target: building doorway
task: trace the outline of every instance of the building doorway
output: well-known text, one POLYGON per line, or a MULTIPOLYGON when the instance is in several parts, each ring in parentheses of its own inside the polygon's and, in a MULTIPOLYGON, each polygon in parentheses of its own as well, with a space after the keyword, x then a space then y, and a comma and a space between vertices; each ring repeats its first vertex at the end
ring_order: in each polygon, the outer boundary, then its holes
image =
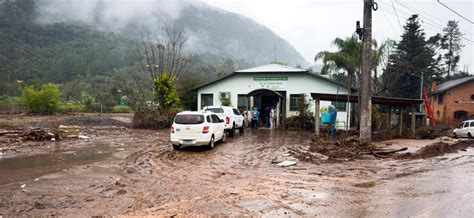
POLYGON ((279 92, 267 89, 258 89, 248 93, 249 99, 253 99, 253 104, 251 101, 249 104, 257 107, 260 113, 259 120, 259 125, 266 125, 266 114, 269 113, 269 110, 273 109, 276 117, 278 117, 276 120, 281 123, 282 118, 284 117, 285 109, 285 105, 283 96, 286 96, 286 91, 283 91, 284 95, 279 92), (276 114, 279 113, 279 115, 276 114))

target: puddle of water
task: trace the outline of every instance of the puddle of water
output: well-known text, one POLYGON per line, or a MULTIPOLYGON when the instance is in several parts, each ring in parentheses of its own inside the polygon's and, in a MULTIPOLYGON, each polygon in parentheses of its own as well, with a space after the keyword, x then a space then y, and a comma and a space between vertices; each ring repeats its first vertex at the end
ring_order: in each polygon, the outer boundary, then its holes
POLYGON ((353 186, 361 188, 370 188, 375 186, 376 185, 383 183, 382 181, 378 180, 373 180, 375 181, 371 181, 360 183, 354 184, 353 186))
POLYGON ((13 182, 36 178, 43 175, 55 172, 65 169, 74 165, 90 163, 96 161, 106 158, 112 154, 111 148, 105 145, 98 145, 93 147, 79 148, 81 149, 56 152, 45 154, 41 154, 30 156, 21 156, 12 158, 0 159, 0 185, 7 184, 13 182))

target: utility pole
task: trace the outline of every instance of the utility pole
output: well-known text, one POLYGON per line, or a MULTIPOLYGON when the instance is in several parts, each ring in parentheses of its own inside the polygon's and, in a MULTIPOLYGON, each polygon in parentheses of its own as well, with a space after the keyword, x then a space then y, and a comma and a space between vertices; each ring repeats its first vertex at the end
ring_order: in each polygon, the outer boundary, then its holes
MULTIPOLYGON (((424 73, 422 72, 421 71, 420 87, 420 100, 423 100, 423 93, 424 77, 424 73)), ((420 103, 420 106, 419 110, 421 114, 423 109, 423 104, 424 104, 423 102, 421 105, 420 103)))
POLYGON ((362 53, 361 74, 360 101, 361 99, 360 106, 360 145, 369 145, 371 142, 371 120, 372 112, 371 91, 370 86, 371 82, 372 50, 371 51, 372 31, 372 9, 375 9, 374 0, 364 0, 364 11, 363 24, 362 53))

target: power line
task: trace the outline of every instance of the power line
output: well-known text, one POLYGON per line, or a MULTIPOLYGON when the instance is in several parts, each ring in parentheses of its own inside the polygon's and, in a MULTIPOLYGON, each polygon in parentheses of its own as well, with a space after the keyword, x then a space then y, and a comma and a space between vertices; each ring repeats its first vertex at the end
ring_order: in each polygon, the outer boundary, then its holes
POLYGON ((459 16, 472 24, 474 24, 474 22, 470 20, 461 14, 457 12, 441 2, 440 0, 437 0, 437 2, 445 7, 451 11, 459 16))
MULTIPOLYGON (((403 3, 396 0, 395 2, 400 5, 415 13, 419 13, 421 17, 421 14, 427 15, 422 17, 429 22, 433 23, 435 25, 442 26, 445 24, 441 24, 437 22, 438 21, 443 22, 445 21, 442 21, 438 18, 422 10, 420 10, 414 7, 403 3), (428 18, 428 16, 432 18, 434 19, 432 19, 428 18), (435 21, 436 19, 437 21, 435 21)), ((459 28, 464 32, 466 32, 472 35, 472 32, 462 28, 463 29, 459 28)))
POLYGON ((403 32, 403 30, 398 14, 396 8, 395 8, 393 0, 391 0, 392 5, 396 16, 397 18, 398 23, 402 32, 403 32))
MULTIPOLYGON (((436 23, 424 22, 423 22, 425 25, 425 27, 430 29, 436 32, 441 31, 443 31, 444 27, 436 23)), ((403 10, 398 9, 398 11, 408 16, 409 16, 411 15, 412 14, 403 10)), ((389 7, 395 8, 394 7, 390 5, 383 2, 379 2, 382 3, 382 6, 389 7)), ((463 36, 460 37, 464 39, 465 40, 471 42, 471 43, 474 42, 474 41, 470 39, 463 36)), ((398 14, 394 14, 393 12, 387 11, 385 11, 391 13, 391 14, 396 16, 398 20, 398 14)))
MULTIPOLYGON (((388 18, 386 14, 385 14, 383 10, 381 10, 382 14, 387 21, 391 27, 392 32, 394 28, 395 29, 394 25, 392 23, 388 18)), ((401 31, 403 32, 402 28, 401 31)))

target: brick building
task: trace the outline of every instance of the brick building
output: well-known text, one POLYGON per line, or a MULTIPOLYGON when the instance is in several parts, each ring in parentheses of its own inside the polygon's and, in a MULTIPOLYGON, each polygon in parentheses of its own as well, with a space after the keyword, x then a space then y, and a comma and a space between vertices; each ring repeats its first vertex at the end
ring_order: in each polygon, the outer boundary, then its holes
POLYGON ((449 126, 454 126, 467 119, 474 119, 474 76, 470 77, 467 77, 446 82, 439 85, 434 84, 432 85, 431 104, 435 120, 437 124, 449 126))

